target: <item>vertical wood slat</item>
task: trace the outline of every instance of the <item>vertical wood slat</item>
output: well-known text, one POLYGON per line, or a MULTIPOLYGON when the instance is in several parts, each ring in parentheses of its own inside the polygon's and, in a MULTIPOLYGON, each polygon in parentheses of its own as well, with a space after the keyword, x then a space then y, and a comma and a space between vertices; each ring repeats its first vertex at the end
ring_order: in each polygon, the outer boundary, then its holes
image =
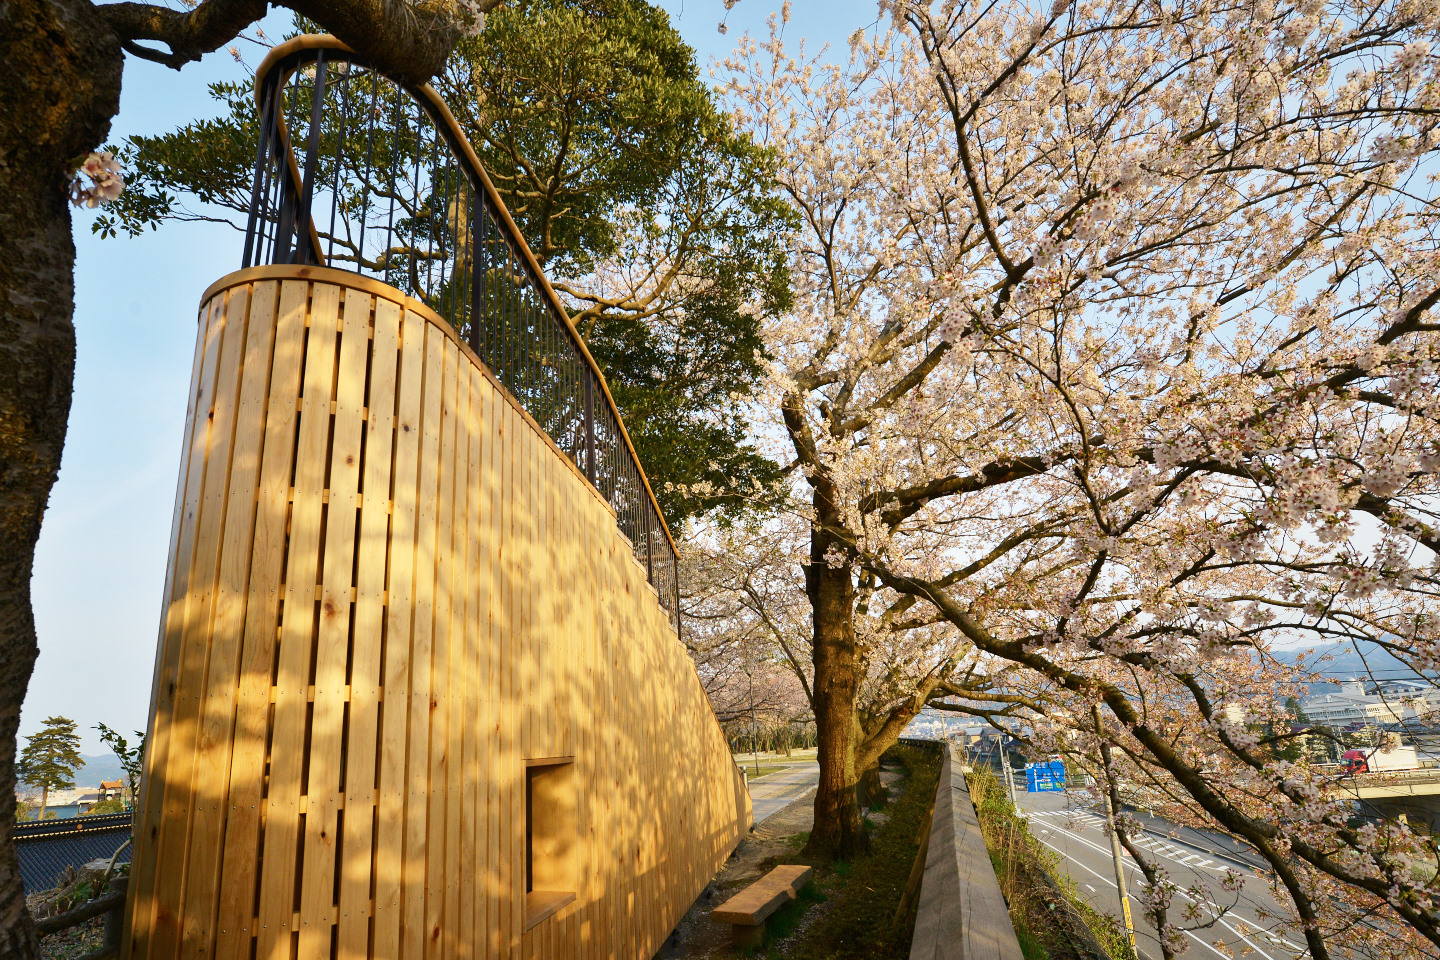
POLYGON ((454 549, 456 528, 455 513, 457 501, 463 494, 456 484, 457 432, 459 413, 457 362, 459 355, 454 340, 443 339, 443 361, 436 531, 435 592, 432 673, 434 692, 432 698, 431 776, 429 784, 430 818, 428 826, 431 848, 427 889, 429 937, 427 943, 427 957, 446 960, 454 956, 454 883, 461 879, 447 869, 453 861, 452 843, 459 837, 455 818, 456 739, 454 701, 458 688, 454 609, 457 599, 453 592, 457 561, 454 549))
MULTIPOLYGON (((346 703, 346 672, 351 632, 351 592, 354 575, 366 377, 369 364, 371 298, 361 290, 347 290, 344 296, 335 379, 323 552, 315 646, 306 803, 300 909, 299 954, 301 960, 330 955, 331 927, 336 920, 335 855, 340 826, 341 780, 346 703)), ((312 325, 324 319, 315 314, 312 325)))
POLYGON ((203 308, 157 670, 153 751, 146 797, 136 859, 130 957, 628 957, 651 954, 748 826, 750 816, 724 742, 682 648, 605 502, 430 311, 395 291, 312 267, 267 267, 220 286, 203 308), (527 930, 524 899, 524 761, 573 755, 579 790, 577 900, 527 930))
MULTIPOLYGON (((161 849, 157 899, 163 901, 183 897, 191 861, 188 855, 189 829, 198 815, 204 821, 215 814, 213 798, 196 793, 200 757, 206 747, 199 738, 216 589, 221 575, 226 497, 250 291, 241 287, 226 297, 220 318, 220 346, 209 410, 207 436, 203 439, 206 461, 194 525, 195 535, 189 583, 180 634, 181 652, 174 680, 177 689, 169 749, 173 752, 164 794, 162 816, 178 824, 161 849), (188 819, 184 832, 177 828, 181 816, 188 819)), ((158 916, 152 949, 160 958, 175 955, 182 951, 183 928, 178 916, 167 912, 158 916)))
POLYGON ((220 960, 249 960, 253 938, 260 834, 263 813, 264 781, 272 688, 272 671, 290 504, 290 483, 310 284, 290 280, 281 282, 273 348, 268 370, 257 371, 257 377, 269 373, 260 479, 255 520, 231 758, 231 772, 221 870, 217 955, 220 960))
POLYGON ((403 881, 414 871, 407 846, 406 813, 409 788, 407 761, 408 717, 411 709, 413 606, 415 571, 414 553, 418 522, 418 474, 422 400, 425 320, 409 309, 404 314, 400 348, 390 541, 388 547, 387 632, 385 654, 385 708, 381 739, 379 780, 381 796, 376 839, 376 915, 373 957, 402 957, 401 936, 410 890, 403 881))
POLYGON ((486 796, 485 849, 490 853, 482 876, 486 891, 486 956, 500 957, 505 938, 505 921, 508 899, 505 895, 505 857, 501 846, 503 789, 499 772, 509 765, 509 753, 503 740, 505 711, 501 643, 506 627, 504 598, 506 586, 504 576, 505 543, 502 513, 504 498, 504 462, 499 453, 504 448, 503 411, 498 393, 487 382, 485 391, 488 419, 485 427, 484 498, 486 513, 483 524, 488 569, 481 574, 480 589, 483 600, 482 640, 487 671, 485 689, 488 704, 484 712, 488 762, 485 790, 486 796))
MULTIPOLYGON (((341 960, 368 957, 370 945, 370 926, 362 918, 372 913, 370 895, 372 872, 375 816, 378 804, 378 757, 386 748, 379 730, 385 607, 386 563, 364 562, 357 564, 353 649, 350 679, 350 721, 346 748, 345 813, 338 912, 341 926, 336 949, 341 960)), ((391 474, 395 429, 397 366, 401 310, 395 302, 379 299, 375 303, 365 435, 359 549, 367 559, 384 550, 388 535, 391 474)), ((378 906, 380 877, 375 876, 378 906)))
POLYGON ((484 383, 477 370, 469 369, 464 376, 470 399, 466 421, 467 459, 465 539, 466 562, 461 577, 467 608, 464 621, 466 676, 463 710, 464 725, 465 815, 458 875, 466 878, 461 889, 460 958, 485 957, 484 944, 478 941, 485 929, 483 895, 476 888, 484 881, 479 847, 483 840, 483 826, 481 765, 487 727, 481 713, 483 674, 482 670, 480 617, 483 610, 480 588, 481 554, 482 440, 484 421, 484 383))
MULTIPOLYGON (((165 592, 161 607, 160 645, 152 678, 151 704, 147 726, 147 742, 157 742, 156 724, 166 722, 160 711, 161 678, 165 662, 164 650, 173 582, 179 561, 179 547, 186 501, 190 462, 189 457, 182 457, 172 518, 171 534, 167 555, 167 570, 164 578, 165 592)), ((148 942, 155 906, 151 890, 139 882, 142 877, 153 880, 155 869, 153 844, 143 844, 134 852, 131 869, 132 881, 127 888, 125 950, 144 949, 148 942)), ((193 376, 198 380, 202 367, 201 360, 208 342, 208 320, 214 303, 203 303, 200 309, 195 351, 192 361, 193 376)), ((142 819, 139 824, 142 837, 158 838, 158 825, 144 819, 152 794, 150 777, 142 779, 140 794, 135 800, 142 819)), ((181 450, 189 451, 193 438, 199 404, 196 385, 191 384, 181 450)))
POLYGON ((432 642, 434 621, 436 566, 435 549, 443 363, 443 335, 427 324, 424 331, 424 357, 416 518, 415 583, 410 660, 412 664, 409 713, 410 733, 407 769, 407 782, 403 933, 401 956, 408 960, 427 958, 426 944, 429 939, 427 903, 431 846, 428 830, 429 783, 433 769, 430 745, 432 720, 436 715, 432 686, 432 642))
POLYGON ((303 878, 304 865, 300 855, 303 775, 306 757, 311 660, 316 651, 315 624, 327 458, 331 426, 331 406, 339 312, 340 287, 318 283, 312 288, 293 484, 293 504, 286 557, 276 681, 262 853, 257 960, 289 960, 292 950, 293 918, 297 908, 295 889, 297 873, 303 878))
MULTIPOLYGON (((225 299, 221 294, 203 308, 191 395, 191 407, 180 486, 183 491, 174 524, 172 553, 152 695, 151 719, 148 727, 146 772, 168 769, 170 739, 174 725, 180 718, 180 702, 186 693, 179 686, 179 673, 196 527, 206 456, 215 373, 223 330, 222 312, 225 299)), ((173 814, 166 816, 166 798, 173 788, 169 777, 146 776, 139 821, 144 854, 137 851, 135 870, 139 892, 133 914, 134 938, 144 943, 147 950, 158 947, 157 956, 164 956, 164 944, 150 942, 160 934, 159 925, 173 921, 174 913, 162 912, 156 893, 157 877, 164 878, 174 871, 168 862, 161 871, 161 861, 177 841, 176 833, 185 829, 173 814)))
POLYGON ((186 902, 196 907, 186 911, 183 943, 189 956, 212 956, 213 926, 219 920, 217 889, 221 879, 222 858, 213 855, 224 837, 236 701, 239 689, 244 621, 253 547, 268 390, 275 331, 278 284, 264 280, 249 289, 232 291, 229 307, 234 310, 241 293, 248 294, 248 314, 236 422, 225 507, 224 540, 214 608, 213 634, 198 744, 195 815, 191 830, 186 902), (212 904, 218 909, 205 910, 202 905, 212 904))

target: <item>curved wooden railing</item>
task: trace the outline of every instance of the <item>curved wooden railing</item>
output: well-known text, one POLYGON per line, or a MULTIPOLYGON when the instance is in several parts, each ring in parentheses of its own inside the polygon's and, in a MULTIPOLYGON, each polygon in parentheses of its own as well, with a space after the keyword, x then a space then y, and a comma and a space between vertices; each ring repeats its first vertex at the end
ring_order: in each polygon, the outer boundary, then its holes
POLYGON ((323 265, 374 277, 418 299, 444 318, 606 500, 679 632, 678 568, 675 546, 604 377, 448 107, 429 84, 415 88, 386 78, 333 36, 301 36, 274 47, 255 74, 260 129, 242 267, 279 263, 323 265))

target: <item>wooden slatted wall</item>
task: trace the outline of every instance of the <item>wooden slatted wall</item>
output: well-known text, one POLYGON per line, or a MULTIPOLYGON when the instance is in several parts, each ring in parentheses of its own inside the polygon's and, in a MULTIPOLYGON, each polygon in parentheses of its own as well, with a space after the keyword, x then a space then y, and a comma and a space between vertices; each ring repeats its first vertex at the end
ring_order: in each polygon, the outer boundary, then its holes
POLYGON ((127 955, 136 958, 249 958, 650 957, 749 827, 750 801, 697 677, 608 506, 437 316, 389 287, 325 268, 275 266, 240 271, 212 287, 202 308, 157 662, 128 920, 127 955), (575 901, 528 930, 523 882, 525 763, 571 756, 578 784, 579 873, 575 901))

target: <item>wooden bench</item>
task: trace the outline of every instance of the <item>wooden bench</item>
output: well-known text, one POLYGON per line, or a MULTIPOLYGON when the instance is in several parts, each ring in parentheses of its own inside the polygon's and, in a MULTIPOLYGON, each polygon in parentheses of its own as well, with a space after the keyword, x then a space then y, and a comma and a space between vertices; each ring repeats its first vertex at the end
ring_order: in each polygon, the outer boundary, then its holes
POLYGON ((799 865, 780 865, 712 911, 711 920, 732 924, 732 940, 740 946, 760 946, 763 942, 765 921, 782 906, 796 899, 800 890, 809 882, 813 874, 812 867, 799 865))

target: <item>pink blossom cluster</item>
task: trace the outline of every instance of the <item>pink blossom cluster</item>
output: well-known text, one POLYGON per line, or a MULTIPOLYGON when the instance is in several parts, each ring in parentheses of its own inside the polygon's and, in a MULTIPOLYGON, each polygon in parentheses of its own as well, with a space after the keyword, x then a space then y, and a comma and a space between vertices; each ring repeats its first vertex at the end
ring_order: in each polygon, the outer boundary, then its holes
POLYGON ((90 153, 85 159, 70 186, 70 197, 73 205, 94 208, 102 203, 117 200, 123 191, 124 185, 121 166, 109 151, 90 153))
POLYGON ((474 38, 480 36, 484 32, 486 21, 486 14, 479 0, 455 0, 454 13, 455 21, 464 36, 474 38))

